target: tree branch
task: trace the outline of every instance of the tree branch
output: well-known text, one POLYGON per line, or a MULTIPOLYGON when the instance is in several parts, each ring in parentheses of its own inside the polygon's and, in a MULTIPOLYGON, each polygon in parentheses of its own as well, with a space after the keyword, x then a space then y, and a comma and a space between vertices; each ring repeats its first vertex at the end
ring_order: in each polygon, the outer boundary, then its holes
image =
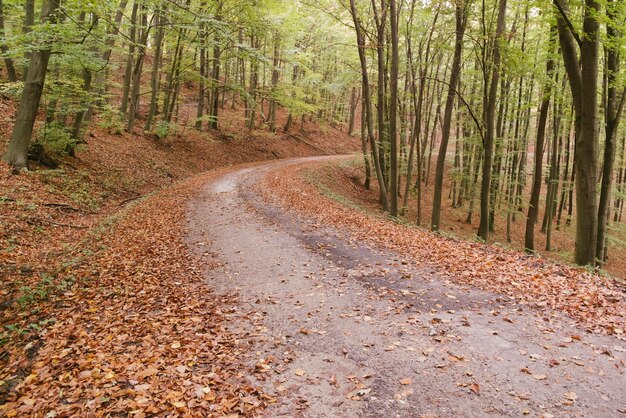
POLYGON ((579 46, 579 47, 583 44, 571 21, 567 15, 563 7, 560 2, 562 0, 554 0, 553 3, 558 10, 562 18, 565 23, 579 46))

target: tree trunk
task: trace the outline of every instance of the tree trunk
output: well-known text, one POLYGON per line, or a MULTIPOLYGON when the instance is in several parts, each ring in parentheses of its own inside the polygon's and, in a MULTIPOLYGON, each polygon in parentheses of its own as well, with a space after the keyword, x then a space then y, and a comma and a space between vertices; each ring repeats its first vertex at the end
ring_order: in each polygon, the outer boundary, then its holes
POLYGON ((162 46, 164 34, 162 17, 164 10, 160 9, 164 6, 160 6, 160 8, 155 11, 154 22, 157 28, 154 39, 154 53, 152 65, 151 84, 151 91, 150 106, 144 129, 149 132, 152 129, 157 113, 158 108, 160 71, 162 55, 162 46))
MULTIPOLYGON (((445 160, 451 129, 452 116, 456 95, 456 91, 460 78, 462 63, 461 64, 463 45, 463 41, 467 19, 467 12, 465 1, 457 1, 455 12, 456 20, 456 33, 455 48, 446 101, 442 126, 441 140, 437 160, 434 189, 434 193, 431 224, 431 229, 434 231, 439 230, 441 225, 441 205, 445 164, 445 160)), ((459 138, 456 138, 457 142, 457 151, 459 138)))
MULTIPOLYGON (((16 70, 13 61, 13 59, 8 56, 9 49, 3 39, 0 45, 0 50, 4 56, 5 66, 6 64, 8 78, 10 82, 17 82, 18 78, 16 70)), ((6 40, 6 34, 4 14, 3 2, 4 1, 0 0, 0 35, 6 40)))
POLYGON ((390 5, 391 17, 390 15, 391 27, 391 43, 392 47, 390 83, 390 110, 389 114, 390 122, 390 150, 391 154, 390 163, 390 198, 391 196, 390 212, 391 216, 398 217, 398 130, 397 125, 398 113, 398 86, 399 64, 399 43, 398 22, 399 12, 396 0, 391 0, 390 5))
POLYGON ((541 191, 542 180, 543 157, 546 129, 552 89, 552 81, 555 64, 552 57, 553 51, 553 46, 556 41, 556 28, 551 28, 551 34, 549 52, 550 55, 546 63, 546 82, 544 84, 537 128, 537 139, 535 147, 533 183, 526 224, 525 237, 525 249, 528 251, 534 251, 534 237, 535 225, 537 222, 539 207, 539 199, 541 191))
MULTIPOLYGON (((24 17, 23 34, 25 35, 31 32, 33 26, 35 22, 35 0, 25 0, 24 7, 24 17)), ((22 79, 25 81, 28 69, 28 63, 31 57, 31 53, 26 51, 24 55, 25 63, 23 69, 22 79)))
MULTIPOLYGON (((209 128, 215 131, 218 127, 219 100, 220 82, 220 74, 221 64, 220 60, 221 52, 221 37, 218 29, 215 33, 213 56, 212 79, 212 93, 211 97, 212 103, 210 103, 210 111, 209 128)), ((217 0, 217 9, 215 17, 215 20, 220 21, 222 17, 221 15, 223 4, 222 0, 217 0)))
POLYGON ((128 55, 126 63, 120 111, 122 114, 126 114, 128 110, 129 97, 130 93, 135 54, 137 32, 136 28, 137 22, 137 15, 139 8, 139 1, 134 1, 132 11, 130 25, 131 25, 129 37, 129 42, 128 55))
POLYGON ((608 45, 606 49, 606 74, 604 78, 606 87, 605 120, 605 147, 603 163, 602 180, 598 212, 598 227, 596 251, 596 258, 601 265, 605 260, 607 241, 606 235, 609 216, 609 210, 617 144, 617 134, 626 98, 626 89, 618 95, 618 76, 620 72, 620 53, 617 43, 622 34, 617 28, 617 6, 614 0, 610 0, 607 6, 607 14, 609 18, 607 29, 608 45))
POLYGON ((148 26, 146 5, 141 4, 141 34, 139 42, 139 46, 134 69, 132 73, 132 88, 130 94, 130 106, 128 114, 127 129, 128 132, 133 132, 135 120, 139 113, 140 94, 141 84, 141 77, 143 70, 143 65, 145 57, 150 27, 148 26))
MULTIPOLYGON (((576 115, 575 175, 576 179, 576 237, 575 260, 578 265, 595 265, 597 245, 598 223, 598 203, 597 192, 599 131, 598 130, 598 94, 599 33, 600 26, 597 16, 600 11, 600 3, 595 0, 585 0, 585 11, 583 21, 583 36, 580 36, 580 60, 578 56, 576 45, 577 41, 563 16, 558 14, 558 25, 561 48, 565 66, 568 74, 576 115)), ((554 0, 561 9, 568 12, 568 4, 566 0, 554 0)))
POLYGON ((271 80, 272 86, 272 92, 273 94, 271 99, 268 113, 269 123, 269 127, 271 132, 276 132, 276 116, 278 103, 273 96, 277 93, 277 89, 280 78, 280 39, 278 33, 274 33, 274 52, 273 57, 272 76, 271 80))
POLYGON ((357 89, 353 87, 351 92, 350 103, 349 119, 348 124, 348 135, 352 135, 354 133, 355 119, 356 109, 358 104, 358 100, 357 89))
POLYGON ((350 0, 351 12, 355 27, 361 70, 363 89, 363 98, 366 111, 366 116, 368 136, 372 151, 377 178, 380 190, 380 195, 382 202, 383 210, 388 211, 387 191, 382 172, 377 141, 374 134, 372 105, 369 87, 369 77, 365 49, 367 47, 362 27, 356 11, 355 0, 350 0))
MULTIPOLYGON (((378 142, 384 145, 387 141, 385 129, 386 91, 386 61, 385 57, 387 13, 388 9, 385 0, 381 0, 380 12, 376 5, 376 0, 371 0, 373 8, 376 26, 377 40, 376 46, 378 75, 377 76, 377 110, 378 142)), ((387 192, 388 176, 385 151, 385 146, 379 148, 379 158, 385 186, 385 192, 387 192)), ((389 211, 390 208, 387 193, 383 196, 383 189, 381 188, 380 200, 384 211, 389 211)))
MULTIPOLYGON (((16 168, 23 168, 27 166, 27 157, 34 124, 42 94, 49 60, 51 53, 51 45, 47 44, 41 49, 33 51, 22 94, 16 115, 13 131, 7 150, 3 158, 6 162, 16 168)), ((44 1, 42 8, 41 17, 42 23, 56 24, 60 0, 44 1)))
POLYGON ((491 174, 493 158, 493 151, 495 132, 495 110, 500 73, 500 64, 501 58, 500 45, 500 41, 505 29, 505 20, 507 0, 499 0, 498 13, 495 36, 493 40, 493 49, 491 67, 491 76, 485 78, 489 81, 489 85, 485 84, 485 98, 484 125, 485 129, 484 148, 484 159, 483 163, 480 206, 481 212, 478 232, 478 236, 487 242, 489 235, 489 210, 490 196, 491 174))
POLYGON ((361 102, 361 136, 362 150, 364 162, 365 170, 365 177, 364 186, 366 190, 370 190, 371 186, 371 165, 369 157, 369 153, 367 145, 368 139, 367 141, 366 114, 367 110, 366 109, 364 99, 361 102))

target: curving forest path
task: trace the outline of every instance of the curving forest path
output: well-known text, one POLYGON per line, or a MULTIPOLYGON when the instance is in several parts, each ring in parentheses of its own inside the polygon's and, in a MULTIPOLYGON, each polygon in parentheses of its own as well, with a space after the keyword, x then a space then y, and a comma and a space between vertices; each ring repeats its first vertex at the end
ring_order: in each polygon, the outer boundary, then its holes
POLYGON ((266 174, 289 165, 318 161, 325 157, 274 162, 232 171, 206 184, 199 197, 189 203, 187 242, 195 256, 204 262, 206 281, 220 294, 238 293, 239 306, 228 313, 230 330, 252 345, 255 366, 266 380, 254 382, 279 400, 266 411, 268 416, 436 416, 440 417, 531 416, 574 416, 605 417, 624 416, 626 405, 626 382, 623 346, 615 338, 592 335, 577 329, 573 322, 556 313, 548 323, 531 309, 505 297, 452 284, 390 252, 351 241, 344 232, 303 219, 266 202, 252 189, 266 174))

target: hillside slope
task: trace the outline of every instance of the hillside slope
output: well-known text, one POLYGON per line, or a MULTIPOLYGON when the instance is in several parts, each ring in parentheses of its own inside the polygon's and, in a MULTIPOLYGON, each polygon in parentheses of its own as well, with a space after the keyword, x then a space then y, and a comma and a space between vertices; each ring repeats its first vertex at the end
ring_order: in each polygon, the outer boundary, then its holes
MULTIPOLYGON (((45 347, 47 329, 64 315, 59 311, 73 303, 74 293, 105 285, 102 279, 111 276, 110 267, 99 253, 150 253, 148 242, 128 249, 124 240, 111 243, 111 236, 127 234, 128 222, 119 226, 137 202, 159 190, 200 173, 235 164, 299 156, 352 153, 358 149, 358 141, 333 128, 322 127, 307 121, 302 132, 296 129, 290 134, 270 132, 260 129, 250 132, 242 128, 241 112, 227 111, 224 115, 226 129, 210 133, 197 131, 190 127, 180 127, 179 131, 162 140, 147 134, 111 134, 97 118, 75 158, 67 157, 56 170, 34 163, 29 171, 14 175, 6 164, 0 164, 0 311, 2 327, 0 354, 0 403, 15 398, 15 389, 30 372, 33 363, 37 363, 40 347, 45 347), (93 283, 85 284, 87 274, 95 279, 93 283)), ((3 100, 0 104, 0 148, 4 149, 11 132, 15 103, 3 100)), ((141 234, 150 234, 150 225, 161 225, 160 221, 152 219, 153 223, 147 220, 141 234)), ((132 266, 136 259, 132 254, 125 260, 117 260, 122 264, 132 266)))

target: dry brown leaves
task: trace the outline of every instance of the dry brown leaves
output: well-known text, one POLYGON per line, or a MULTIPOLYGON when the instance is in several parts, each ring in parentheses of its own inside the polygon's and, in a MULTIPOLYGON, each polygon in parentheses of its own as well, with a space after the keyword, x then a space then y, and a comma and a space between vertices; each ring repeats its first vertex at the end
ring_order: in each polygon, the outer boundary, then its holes
MULTIPOLYGON (((624 290, 612 279, 591 274, 586 270, 497 247, 439 236, 424 229, 397 224, 381 217, 366 214, 340 204, 321 195, 317 187, 303 178, 304 165, 287 168, 269 175, 264 182, 265 197, 316 220, 321 224, 327 224, 347 230, 354 238, 386 247, 412 259, 417 264, 433 268, 439 274, 458 284, 468 285, 506 295, 520 302, 540 308, 547 308, 562 311, 592 332, 618 335, 623 338, 626 327, 626 296, 624 290)), ((317 164, 313 169, 321 170, 317 164)))
POLYGON ((27 356, 13 356, 8 368, 17 375, 25 371, 25 377, 12 389, 0 411, 3 416, 102 416, 114 414, 141 416, 159 414, 204 416, 236 413, 249 415, 272 400, 247 383, 246 376, 254 373, 241 365, 247 351, 245 344, 227 330, 223 311, 232 302, 231 298, 217 298, 204 281, 200 269, 196 267, 183 242, 185 212, 184 203, 206 179, 205 175, 155 195, 129 209, 127 214, 100 236, 93 234, 91 248, 102 249, 63 273, 77 277, 77 284, 57 297, 50 308, 56 322, 40 334, 40 338, 22 349, 27 354, 34 344, 39 346, 30 365, 27 356))

